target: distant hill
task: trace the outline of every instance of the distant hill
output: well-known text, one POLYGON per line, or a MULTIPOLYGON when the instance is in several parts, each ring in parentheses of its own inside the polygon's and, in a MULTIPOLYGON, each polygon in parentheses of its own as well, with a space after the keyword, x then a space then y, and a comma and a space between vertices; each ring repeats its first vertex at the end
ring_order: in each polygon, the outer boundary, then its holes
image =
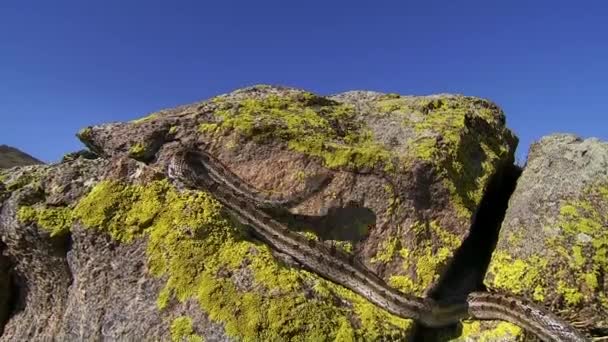
POLYGON ((0 145, 0 168, 9 168, 15 166, 29 165, 36 164, 43 164, 43 162, 13 147, 5 145, 0 145))

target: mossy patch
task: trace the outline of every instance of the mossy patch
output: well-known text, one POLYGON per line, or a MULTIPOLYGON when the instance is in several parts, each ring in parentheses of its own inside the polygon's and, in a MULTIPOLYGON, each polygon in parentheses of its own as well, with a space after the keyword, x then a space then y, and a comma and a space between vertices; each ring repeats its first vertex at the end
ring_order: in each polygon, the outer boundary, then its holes
POLYGON ((16 178, 12 179, 6 183, 6 189, 11 192, 18 190, 30 184, 39 182, 41 177, 40 173, 36 170, 27 170, 29 171, 24 171, 19 175, 16 178))
MULTIPOLYGON (((562 200, 556 219, 542 227, 546 237, 546 248, 524 258, 518 257, 503 250, 494 252, 486 280, 489 286, 503 289, 518 295, 524 295, 540 302, 550 303, 565 312, 566 316, 576 316, 583 306, 602 317, 608 309, 605 293, 605 285, 599 278, 608 271, 608 201, 608 184, 598 183, 583 190, 579 197, 562 200)), ((516 240, 510 239, 506 240, 512 245, 516 241, 518 246, 525 237, 525 230, 523 236, 518 232, 508 236, 518 236, 516 240)))
POLYGON ((598 183, 585 189, 580 197, 568 200, 562 203, 556 225, 560 233, 548 240, 548 244, 556 255, 554 262, 562 267, 555 274, 557 281, 557 292, 564 300, 566 307, 572 308, 577 307, 584 302, 589 303, 601 298, 596 297, 598 289, 602 291, 597 277, 608 272, 608 211, 608 183, 598 183))
POLYGON ((408 164, 413 159, 427 161, 435 165, 438 172, 444 179, 444 184, 453 196, 455 209, 461 218, 468 219, 478 206, 485 189, 485 185, 496 171, 500 163, 512 158, 513 152, 510 147, 510 139, 514 139, 504 126, 501 111, 485 100, 459 96, 435 98, 424 97, 416 98, 383 97, 376 104, 376 108, 380 113, 401 116, 405 127, 413 129, 417 135, 408 142, 409 152, 403 157, 408 164))
POLYGON ((468 220, 479 204, 487 183, 500 165, 513 157, 512 145, 516 140, 504 126, 504 115, 496 106, 485 100, 460 96, 449 96, 437 98, 423 97, 415 98, 389 94, 382 96, 372 104, 377 110, 376 115, 389 115, 402 118, 403 126, 416 134, 407 141, 407 152, 393 150, 379 142, 372 131, 365 123, 365 119, 351 104, 335 102, 307 92, 287 92, 281 95, 268 91, 235 100, 228 97, 212 101, 217 108, 215 112, 216 121, 202 123, 199 128, 201 132, 211 135, 232 131, 259 142, 281 140, 286 142, 290 149, 312 156, 320 157, 326 166, 332 168, 363 168, 383 165, 385 171, 390 172, 410 168, 413 161, 420 160, 432 163, 453 198, 454 209, 461 219, 468 220))
MULTIPOLYGON (((223 323, 227 335, 244 340, 369 340, 375 340, 389 336, 406 336, 413 322, 386 313, 352 292, 305 271, 283 266, 274 259, 268 246, 244 239, 242 227, 223 212, 221 205, 205 192, 186 191, 178 193, 165 181, 158 181, 142 186, 105 181, 97 185, 75 208, 74 215, 87 227, 106 232, 115 239, 126 243, 142 236, 148 236, 147 254, 150 272, 156 277, 164 277, 167 281, 158 298, 157 304, 161 310, 175 301, 196 300, 211 319, 223 323), (247 274, 251 275, 250 285, 244 287, 240 279, 247 274), (314 289, 312 297, 307 289, 314 289)), ((177 323, 176 331, 188 332, 188 322, 183 318, 177 323)))
POLYGON ((385 213, 386 216, 389 217, 396 211, 399 206, 401 202, 401 201, 396 192, 393 186, 389 184, 387 184, 383 187, 388 197, 388 206, 385 213))
POLYGON ((414 234, 416 241, 419 241, 415 249, 402 248, 397 252, 403 261, 402 268, 405 274, 401 275, 394 275, 389 278, 389 284, 405 293, 414 293, 421 296, 439 277, 439 271, 451 258, 454 252, 460 245, 460 240, 457 235, 443 229, 435 220, 428 223, 416 222, 410 227, 410 231, 414 234), (413 277, 407 275, 413 273, 413 277))
POLYGON ((174 319, 172 323, 170 328, 171 334, 171 338, 173 342, 203 342, 204 340, 202 337, 194 333, 193 324, 191 318, 186 316, 181 316, 174 319))
POLYGON ((523 329, 513 324, 506 322, 498 322, 495 327, 490 329, 482 329, 481 322, 477 321, 464 321, 462 324, 462 333, 458 338, 450 340, 455 342, 468 341, 473 340, 479 342, 486 342, 501 341, 505 340, 510 341, 524 341, 525 333, 523 329))
MULTIPOLYGON (((353 253, 353 246, 351 241, 326 239, 321 242, 329 246, 334 246, 339 249, 347 253, 353 253)), ((316 241, 322 241, 317 234, 311 230, 304 230, 295 233, 299 234, 309 240, 316 241)))
POLYGON ((88 141, 92 136, 93 131, 92 127, 86 127, 82 129, 77 133, 77 137, 82 141, 88 141))
POLYGON ((387 171, 392 169, 391 155, 388 149, 375 141, 371 131, 358 119, 352 106, 331 101, 306 92, 302 92, 293 95, 283 96, 271 94, 258 98, 247 98, 236 103, 222 102, 215 114, 219 122, 201 124, 200 131, 206 133, 214 133, 219 131, 234 130, 244 136, 259 141, 278 139, 286 141, 290 149, 309 155, 322 158, 326 166, 331 168, 348 167, 354 168, 371 167, 382 164, 387 171))
POLYGON ((407 122, 406 125, 412 125, 422 138, 413 145, 413 152, 418 158, 432 162, 439 166, 440 173, 444 173, 446 187, 453 195, 457 212, 462 218, 469 218, 479 204, 485 190, 485 185, 496 172, 500 163, 506 161, 513 152, 509 150, 506 132, 501 132, 495 117, 486 113, 480 108, 471 112, 470 103, 458 97, 441 100, 436 100, 430 111, 424 116, 424 120, 417 122, 407 122), (476 115, 478 120, 484 120, 487 130, 479 129, 471 133, 467 123, 467 118, 476 115))
POLYGON ((372 263, 376 263, 380 262, 383 263, 387 263, 391 261, 396 253, 400 246, 399 240, 395 237, 390 237, 382 243, 382 245, 378 249, 376 254, 371 260, 372 263))
POLYGON ((62 236, 70 232, 73 221, 72 209, 65 207, 53 207, 47 208, 43 207, 23 206, 19 208, 17 215, 18 220, 22 223, 35 223, 37 226, 50 233, 50 237, 62 236))
POLYGON ((518 259, 503 251, 498 251, 493 254, 491 265, 488 270, 492 285, 496 288, 507 290, 515 294, 523 294, 532 289, 533 298, 538 301, 543 301, 547 285, 546 276, 548 261, 539 255, 535 255, 525 259, 518 259))
POLYGON ((129 156, 135 159, 140 160, 144 158, 146 154, 147 150, 146 146, 144 143, 140 142, 136 142, 130 147, 128 152, 129 156))
POLYGON ((157 118, 158 117, 158 113, 153 113, 146 116, 130 121, 130 123, 136 124, 140 124, 145 122, 150 121, 157 118))

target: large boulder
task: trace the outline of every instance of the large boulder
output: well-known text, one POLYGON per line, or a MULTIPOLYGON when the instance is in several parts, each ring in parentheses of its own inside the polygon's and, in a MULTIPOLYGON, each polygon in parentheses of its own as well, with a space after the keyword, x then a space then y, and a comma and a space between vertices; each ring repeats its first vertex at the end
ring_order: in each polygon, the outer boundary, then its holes
POLYGON ((485 281, 487 285, 532 299, 573 322, 592 335, 604 335, 608 334, 608 248, 608 143, 593 139, 583 140, 572 135, 560 134, 544 137, 530 148, 527 164, 510 201, 485 281))
POLYGON ((517 139, 505 126, 505 116, 497 106, 484 99, 446 94, 419 97, 359 91, 324 97, 292 88, 257 86, 218 96, 207 101, 162 111, 131 122, 86 127, 78 136, 93 153, 89 159, 76 155, 57 165, 16 168, 0 174, 5 189, 0 216, 0 234, 18 292, 18 297, 0 340, 42 339, 85 340, 109 339, 200 340, 362 339, 405 338, 413 333, 413 322, 387 313, 352 292, 304 270, 295 261, 255 239, 248 229, 233 219, 211 195, 203 191, 177 188, 166 179, 166 164, 173 153, 183 145, 206 150, 247 183, 271 196, 295 194, 310 186, 321 188, 281 218, 296 232, 350 252, 391 285, 407 293, 428 296, 438 285, 440 277, 467 236, 488 185, 512 162, 517 139))

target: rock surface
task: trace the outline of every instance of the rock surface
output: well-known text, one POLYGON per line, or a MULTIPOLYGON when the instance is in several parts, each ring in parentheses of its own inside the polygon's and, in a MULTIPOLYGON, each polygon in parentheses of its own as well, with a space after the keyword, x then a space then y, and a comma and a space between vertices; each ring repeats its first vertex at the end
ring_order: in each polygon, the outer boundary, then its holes
POLYGON ((592 139, 583 140, 572 135, 559 134, 545 137, 531 146, 526 167, 511 198, 486 278, 486 283, 494 288, 507 290, 513 293, 531 298, 574 322, 579 322, 580 327, 595 335, 608 335, 608 276, 608 171, 608 143, 592 139))
POLYGON ((0 145, 0 169, 5 168, 10 168, 16 166, 29 165, 38 164, 42 164, 41 161, 13 147, 5 145, 0 145))
MULTIPOLYGON (((302 269, 299 264, 255 239, 250 230, 235 221, 207 192, 177 188, 166 179, 166 164, 173 152, 185 145, 209 151, 244 181, 271 195, 289 195, 330 180, 320 191, 293 208, 281 219, 302 235, 334 245, 354 255, 394 287, 408 293, 432 295, 442 287, 440 276, 468 237, 489 184, 503 176, 502 170, 512 165, 517 138, 505 127, 504 113, 488 100, 447 94, 419 97, 358 91, 323 97, 292 88, 257 86, 222 95, 203 102, 161 111, 135 121, 88 127, 79 132, 79 137, 92 153, 75 153, 56 165, 14 168, 0 173, 0 251, 0 275, 9 281, 0 282, 0 340, 130 340, 145 337, 152 340, 348 340, 408 339, 416 332, 414 322, 385 313, 359 296, 302 269)), ((484 331, 476 321, 464 326, 463 335, 488 336, 495 339, 522 339, 522 332, 506 322, 484 331)), ((460 291, 477 289, 484 274, 471 269, 460 291)))

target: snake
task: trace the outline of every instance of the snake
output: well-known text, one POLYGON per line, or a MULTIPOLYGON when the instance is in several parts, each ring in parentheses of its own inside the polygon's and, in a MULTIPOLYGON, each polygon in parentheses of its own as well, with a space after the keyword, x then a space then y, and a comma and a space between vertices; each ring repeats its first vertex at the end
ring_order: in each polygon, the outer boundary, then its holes
POLYGON ((347 253, 335 247, 306 237, 296 233, 274 218, 264 208, 275 206, 288 206, 305 199, 320 188, 322 184, 307 190, 291 199, 282 197, 277 199, 261 198, 261 192, 246 184, 228 168, 210 153, 204 150, 188 148, 179 150, 171 155, 167 168, 167 175, 169 179, 187 188, 207 191, 222 204, 225 209, 241 223, 251 228, 256 236, 272 248, 291 257, 306 269, 328 280, 351 290, 381 308, 397 316, 414 320, 428 328, 438 328, 456 324, 465 319, 492 320, 501 320, 515 324, 534 334, 543 341, 589 341, 583 334, 556 315, 524 298, 505 293, 484 291, 470 292, 463 301, 442 301, 401 292, 390 286, 381 278, 368 268, 351 253, 347 253))

